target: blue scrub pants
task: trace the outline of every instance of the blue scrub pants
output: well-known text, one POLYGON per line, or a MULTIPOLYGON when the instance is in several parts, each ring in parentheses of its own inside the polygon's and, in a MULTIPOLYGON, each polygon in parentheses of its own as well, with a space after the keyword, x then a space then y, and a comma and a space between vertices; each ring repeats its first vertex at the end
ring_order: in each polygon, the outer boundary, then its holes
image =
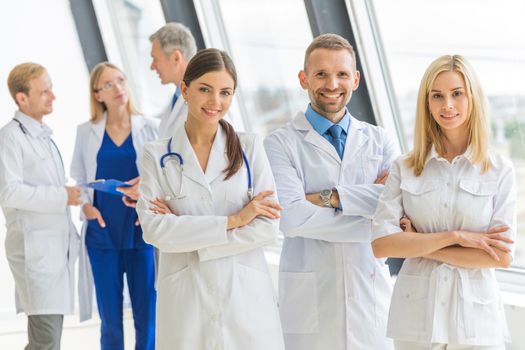
POLYGON ((99 249, 87 247, 89 257, 93 273, 98 308, 101 321, 101 350, 124 350, 123 317, 123 275, 126 274, 133 314, 136 337, 136 350, 154 350, 155 338, 155 313, 156 293, 154 287, 154 258, 152 247, 137 249, 111 250, 107 249, 99 249))

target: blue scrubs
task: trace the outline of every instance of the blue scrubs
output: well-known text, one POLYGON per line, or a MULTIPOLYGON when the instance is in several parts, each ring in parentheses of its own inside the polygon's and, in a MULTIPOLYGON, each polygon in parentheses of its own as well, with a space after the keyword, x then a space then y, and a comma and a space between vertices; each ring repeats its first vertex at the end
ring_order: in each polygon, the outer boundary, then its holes
MULTIPOLYGON (((101 227, 96 220, 89 220, 86 236, 86 245, 93 273, 98 308, 101 321, 101 350, 124 350, 123 321, 123 276, 125 272, 129 289, 136 334, 136 349, 154 350, 156 292, 154 288, 154 268, 153 247, 145 243, 142 237, 142 230, 140 226, 135 226, 137 215, 135 209, 125 206, 120 196, 95 191, 94 205, 100 212, 106 224, 105 228, 101 227)), ((114 179, 127 181, 138 176, 136 164, 136 154, 130 134, 121 146, 117 146, 105 131, 102 144, 97 154, 96 179, 114 179)))

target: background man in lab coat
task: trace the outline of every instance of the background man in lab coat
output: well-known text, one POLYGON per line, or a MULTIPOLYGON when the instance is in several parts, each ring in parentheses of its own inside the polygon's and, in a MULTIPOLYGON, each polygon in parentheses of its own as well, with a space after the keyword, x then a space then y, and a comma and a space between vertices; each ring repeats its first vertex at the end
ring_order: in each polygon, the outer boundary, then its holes
POLYGON ((342 37, 332 34, 318 36, 310 45, 305 54, 304 69, 298 74, 301 87, 309 92, 310 103, 305 113, 300 113, 289 123, 269 135, 264 142, 276 181, 279 200, 284 209, 281 213, 281 229, 285 236, 280 263, 279 285, 280 313, 287 350, 392 349, 392 343, 386 336, 386 324, 391 292, 390 278, 385 263, 373 257, 370 242, 371 217, 374 213, 379 195, 388 175, 387 171, 398 153, 393 141, 383 129, 360 121, 352 117, 346 108, 352 94, 358 87, 360 76, 352 46, 342 37))
MULTIPOLYGON (((187 107, 184 102, 183 98, 180 98, 180 85, 188 64, 192 57, 196 54, 197 48, 195 40, 189 29, 181 23, 173 22, 166 24, 151 35, 149 39, 152 44, 151 52, 152 62, 150 68, 157 73, 162 84, 175 84, 175 91, 169 105, 165 111, 160 117, 161 119, 159 127, 159 139, 172 137, 179 127, 183 127, 187 116, 187 107)), ((132 201, 123 196, 124 204, 135 208, 135 204, 139 197, 139 186, 140 178, 137 178, 127 182, 133 187, 122 187, 117 189, 132 199, 132 201)))
POLYGON ((197 50, 195 40, 189 29, 180 23, 173 22, 165 25, 149 37, 152 44, 151 53, 152 61, 150 69, 155 70, 163 84, 174 84, 176 89, 171 102, 166 111, 161 118, 161 122, 159 128, 159 138, 166 138, 171 137, 174 133, 175 129, 183 125, 187 115, 187 109, 182 98, 179 98, 180 94, 180 85, 190 59, 194 56, 197 50))
POLYGON ((28 316, 28 335, 29 343, 25 350, 59 350, 64 315, 74 312, 73 284, 74 280, 74 265, 78 252, 79 238, 72 222, 68 206, 81 204, 79 187, 65 186, 66 180, 61 157, 58 149, 51 138, 52 131, 43 121, 43 117, 52 112, 54 97, 50 77, 43 66, 32 63, 25 63, 14 67, 8 78, 8 88, 19 109, 12 120, 0 130, 0 201, 6 220, 6 254, 15 282, 17 312, 25 312, 28 316))

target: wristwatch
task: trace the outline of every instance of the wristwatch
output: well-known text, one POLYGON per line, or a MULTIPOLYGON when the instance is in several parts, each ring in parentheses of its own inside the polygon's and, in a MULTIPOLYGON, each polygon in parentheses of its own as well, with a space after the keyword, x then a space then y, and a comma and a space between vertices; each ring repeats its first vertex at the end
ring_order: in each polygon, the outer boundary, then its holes
POLYGON ((323 189, 325 190, 321 190, 320 195, 321 200, 324 207, 328 207, 330 208, 332 207, 331 202, 332 193, 333 193, 331 189, 323 189))

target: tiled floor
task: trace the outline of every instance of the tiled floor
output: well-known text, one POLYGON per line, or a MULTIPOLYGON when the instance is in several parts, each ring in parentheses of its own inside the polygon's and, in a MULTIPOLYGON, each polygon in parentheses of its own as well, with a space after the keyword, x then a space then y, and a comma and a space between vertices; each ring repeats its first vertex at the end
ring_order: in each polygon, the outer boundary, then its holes
MULTIPOLYGON (((27 343, 27 317, 23 314, 15 315, 13 308, 14 299, 12 296, 12 280, 5 281, 6 286, 0 289, 0 309, 0 350, 22 350, 27 343)), ((62 350, 93 350, 100 349, 99 343, 100 329, 100 321, 96 315, 92 320, 81 323, 79 321, 78 315, 65 316, 62 340, 62 350)), ((271 275, 275 286, 277 286, 277 273, 281 242, 275 246, 267 248, 265 253, 269 266, 271 275)), ((134 349, 134 329, 131 311, 128 307, 124 312, 125 349, 134 349)), ((5 276, 9 273, 6 265, 0 265, 0 273, 4 269, 5 276)))
MULTIPOLYGON (((78 315, 73 315, 65 317, 62 341, 62 350, 93 350, 100 349, 99 343, 100 329, 100 321, 98 318, 81 323, 78 320, 78 315)), ((27 343, 26 320, 26 316, 1 313, 0 316, 0 350, 22 350, 27 343)), ((130 310, 126 310, 124 316, 125 345, 125 349, 134 349, 134 335, 133 322, 130 310)))

